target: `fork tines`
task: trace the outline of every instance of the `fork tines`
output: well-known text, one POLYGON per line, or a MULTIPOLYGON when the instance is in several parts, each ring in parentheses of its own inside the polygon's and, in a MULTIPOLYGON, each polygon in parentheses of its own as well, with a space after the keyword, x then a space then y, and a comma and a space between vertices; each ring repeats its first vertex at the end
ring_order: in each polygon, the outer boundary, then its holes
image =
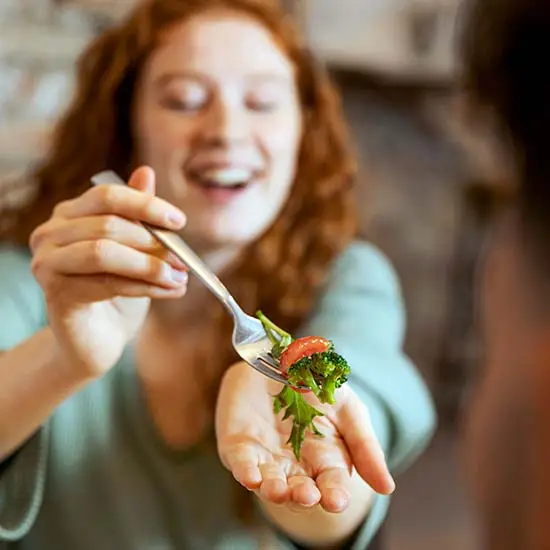
POLYGON ((275 360, 271 354, 262 354, 258 356, 258 359, 265 363, 270 367, 277 370, 279 373, 280 371, 280 367, 279 363, 275 360))
POLYGON ((252 361, 254 368, 266 376, 276 381, 280 382, 284 384, 288 384, 288 382, 278 369, 273 367, 271 363, 266 360, 264 356, 259 356, 252 361))

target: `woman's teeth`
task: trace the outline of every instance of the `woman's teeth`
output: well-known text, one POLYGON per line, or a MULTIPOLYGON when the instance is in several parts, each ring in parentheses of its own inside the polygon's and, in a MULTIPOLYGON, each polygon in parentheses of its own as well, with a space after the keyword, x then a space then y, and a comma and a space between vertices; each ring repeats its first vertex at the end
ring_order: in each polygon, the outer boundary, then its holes
POLYGON ((212 186, 225 187, 229 188, 234 187, 240 187, 245 185, 252 179, 253 175, 251 171, 249 170, 237 168, 232 168, 230 169, 216 169, 210 170, 200 173, 199 180, 203 183, 212 186))

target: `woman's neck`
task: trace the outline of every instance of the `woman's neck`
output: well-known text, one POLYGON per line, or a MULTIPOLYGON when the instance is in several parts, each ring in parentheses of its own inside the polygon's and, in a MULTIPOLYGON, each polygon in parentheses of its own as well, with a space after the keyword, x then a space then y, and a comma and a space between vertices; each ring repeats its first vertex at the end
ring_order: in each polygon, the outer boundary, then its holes
MULTIPOLYGON (((200 438, 211 422, 211 409, 206 394, 218 370, 215 325, 209 313, 214 299, 207 288, 197 279, 191 275, 186 296, 177 300, 154 301, 148 316, 136 341, 137 369, 144 389, 148 407, 163 438, 172 446, 180 448, 188 446, 200 438), (212 350, 212 357, 204 356, 205 347, 212 350)), ((218 274, 227 269, 237 258, 238 251, 225 248, 198 249, 193 247, 214 273, 218 274)))
MULTIPOLYGON (((182 299, 168 301, 162 300, 152 302, 151 313, 154 317, 163 321, 168 328, 173 325, 179 326, 195 322, 210 298, 209 292, 195 276, 191 271, 186 295, 182 299)), ((233 265, 241 253, 241 248, 232 246, 220 246, 206 245, 200 245, 196 244, 192 245, 194 250, 213 273, 222 278, 221 274, 233 265)))
POLYGON ((181 236, 185 241, 212 271, 217 274, 222 272, 234 263, 242 252, 244 246, 236 244, 212 242, 206 239, 195 238, 191 235, 186 235, 184 231, 181 236))
MULTIPOLYGON (((162 309, 163 304, 159 303, 151 311, 136 341, 135 352, 137 373, 142 386, 147 407, 160 434, 170 447, 184 449, 196 443, 204 434, 212 422, 212 411, 206 396, 210 382, 204 368, 200 368, 202 362, 207 363, 207 370, 213 367, 208 359, 203 358, 204 345, 209 346, 209 342, 215 340, 211 334, 213 327, 204 313, 205 308, 200 306, 200 300, 196 300, 195 314, 188 304, 189 300, 184 299, 179 304, 181 311, 175 307, 162 309)), ((207 292, 197 281, 198 292, 207 292)))
POLYGON ((208 267, 217 275, 218 275, 227 269, 236 262, 242 251, 241 247, 233 246, 219 246, 215 247, 207 247, 197 251, 200 256, 208 267))

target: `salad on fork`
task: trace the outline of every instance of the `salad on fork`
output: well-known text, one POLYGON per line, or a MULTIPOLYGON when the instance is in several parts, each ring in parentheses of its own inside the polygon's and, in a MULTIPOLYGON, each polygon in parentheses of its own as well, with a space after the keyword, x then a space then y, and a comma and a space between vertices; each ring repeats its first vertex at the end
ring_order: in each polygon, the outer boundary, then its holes
POLYGON ((336 402, 335 391, 347 381, 351 370, 346 360, 334 350, 334 345, 330 340, 317 336, 308 336, 295 339, 288 333, 276 325, 259 310, 257 314, 273 346, 270 354, 279 362, 281 373, 286 376, 289 382, 274 398, 274 413, 278 414, 284 409, 284 420, 292 418, 292 429, 287 444, 291 445, 296 458, 300 460, 300 452, 307 428, 316 436, 322 437, 323 435, 314 424, 314 418, 324 414, 312 406, 304 399, 303 394, 312 391, 321 403, 332 404, 336 402))

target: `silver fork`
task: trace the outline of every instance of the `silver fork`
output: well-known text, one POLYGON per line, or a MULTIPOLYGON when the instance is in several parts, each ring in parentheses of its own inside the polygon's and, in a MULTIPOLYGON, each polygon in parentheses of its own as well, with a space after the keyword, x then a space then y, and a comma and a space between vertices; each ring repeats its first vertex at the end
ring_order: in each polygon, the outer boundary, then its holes
MULTIPOLYGON (((182 261, 197 278, 211 291, 233 317, 234 323, 232 342, 234 348, 242 359, 255 369, 266 376, 278 382, 289 385, 287 378, 281 374, 278 361, 273 358, 270 353, 273 345, 267 336, 262 324, 259 320, 245 313, 217 276, 213 273, 193 250, 186 244, 182 238, 172 231, 157 228, 145 223, 141 224, 166 248, 182 261)), ((114 171, 104 171, 92 176, 91 181, 94 185, 109 184, 127 185, 114 171)))

